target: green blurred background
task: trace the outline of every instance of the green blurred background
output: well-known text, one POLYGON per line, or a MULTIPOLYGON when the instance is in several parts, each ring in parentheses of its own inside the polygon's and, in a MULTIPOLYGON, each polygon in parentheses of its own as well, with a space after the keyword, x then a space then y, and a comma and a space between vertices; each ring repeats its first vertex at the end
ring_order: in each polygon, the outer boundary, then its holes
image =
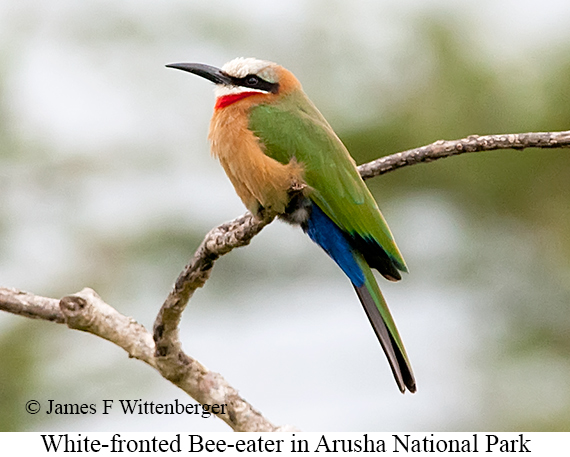
MULTIPOLYGON (((360 163, 440 139, 455 139, 470 135, 570 129, 570 6, 564 0, 368 1, 142 1, 0 0, 0 284, 56 298, 90 285, 113 306, 149 328, 173 281, 209 229, 245 211, 218 164, 208 156, 207 130, 214 99, 209 82, 164 68, 169 62, 194 61, 219 65, 237 56, 253 56, 278 62, 293 71, 360 163)), ((368 181, 411 269, 400 284, 380 283, 391 306, 413 364, 418 383, 418 394, 401 396, 350 284, 329 260, 299 230, 274 222, 248 246, 220 259, 207 286, 196 294, 185 314, 181 333, 185 349, 214 371, 218 371, 275 424, 292 424, 306 431, 570 430, 570 158, 567 150, 532 150, 472 154, 407 168, 368 181)), ((59 416, 45 414, 46 402, 101 404, 104 398, 194 402, 154 372, 105 341, 52 324, 0 314, 0 430, 138 431, 151 430, 213 431, 229 429, 216 418, 111 415, 59 416), (24 404, 34 398, 45 408, 34 417, 25 413, 24 404)))

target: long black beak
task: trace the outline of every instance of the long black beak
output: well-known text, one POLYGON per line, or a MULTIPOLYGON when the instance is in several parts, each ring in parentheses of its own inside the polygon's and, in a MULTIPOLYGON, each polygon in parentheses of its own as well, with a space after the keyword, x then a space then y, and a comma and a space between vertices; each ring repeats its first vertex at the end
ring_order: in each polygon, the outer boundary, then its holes
POLYGON ((196 63, 175 63, 166 65, 166 67, 177 69, 189 72, 210 80, 216 84, 231 85, 232 81, 231 77, 226 74, 221 69, 208 65, 196 63))

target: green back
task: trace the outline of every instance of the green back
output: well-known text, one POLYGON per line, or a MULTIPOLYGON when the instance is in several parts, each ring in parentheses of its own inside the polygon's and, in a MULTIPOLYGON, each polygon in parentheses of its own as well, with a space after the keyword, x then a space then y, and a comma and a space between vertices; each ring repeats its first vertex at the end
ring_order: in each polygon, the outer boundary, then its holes
POLYGON ((395 243, 392 235, 374 199, 359 174, 354 161, 343 144, 319 111, 302 91, 297 91, 282 98, 278 104, 264 104, 253 107, 250 112, 249 127, 259 138, 265 149, 267 155, 284 164, 294 158, 303 165, 305 173, 305 181, 313 190, 310 197, 340 228, 351 234, 357 234, 380 245, 391 258, 399 269, 406 271, 405 263, 395 243))

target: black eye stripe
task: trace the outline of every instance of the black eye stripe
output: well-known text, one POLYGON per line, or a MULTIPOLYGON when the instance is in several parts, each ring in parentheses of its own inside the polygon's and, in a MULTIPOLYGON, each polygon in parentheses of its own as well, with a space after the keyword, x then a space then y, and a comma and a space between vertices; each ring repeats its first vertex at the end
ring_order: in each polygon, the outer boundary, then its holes
POLYGON ((251 88, 261 90, 267 92, 273 93, 277 93, 279 89, 279 83, 272 83, 265 80, 254 74, 251 74, 241 78, 232 77, 232 83, 239 86, 251 88))

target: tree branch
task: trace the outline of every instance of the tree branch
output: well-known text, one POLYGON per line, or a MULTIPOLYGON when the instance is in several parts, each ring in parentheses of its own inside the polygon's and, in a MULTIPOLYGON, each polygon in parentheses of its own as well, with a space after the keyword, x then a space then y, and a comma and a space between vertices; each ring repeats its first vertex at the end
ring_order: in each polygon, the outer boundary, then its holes
POLYGON ((178 334, 178 327, 182 313, 195 290, 203 286, 209 277, 215 261, 221 256, 236 248, 247 245, 253 237, 272 221, 273 217, 261 219, 246 211, 244 215, 213 229, 208 233, 194 255, 190 263, 186 266, 177 279, 171 291, 160 310, 154 324, 154 337, 156 344, 156 353, 157 357, 175 356, 181 350, 178 334))
POLYGON ((358 167, 361 176, 365 180, 406 166, 434 161, 443 158, 466 153, 507 149, 513 149, 522 150, 528 148, 570 148, 570 131, 562 131, 560 132, 534 132, 518 134, 489 135, 483 136, 472 135, 462 139, 449 141, 439 140, 426 146, 421 147, 386 156, 362 165, 358 167))
POLYGON ((65 323, 65 317, 59 307, 59 300, 55 299, 38 296, 21 291, 17 289, 0 287, 0 310, 6 311, 18 315, 35 319, 41 319, 57 323, 65 323))
POLYGON ((177 352, 175 357, 156 357, 155 344, 151 333, 133 319, 123 315, 102 300, 94 290, 88 288, 58 300, 39 296, 11 288, 0 287, 0 309, 15 314, 67 324, 69 328, 87 332, 107 340, 124 349, 130 357, 136 358, 158 370, 163 377, 169 380, 203 405, 226 405, 224 414, 216 414, 235 431, 281 431, 292 430, 292 427, 277 427, 266 419, 237 393, 220 374, 211 371, 181 351, 177 352))
MULTIPOLYGON (((182 351, 178 328, 182 313, 196 289, 203 286, 209 277, 215 261, 235 248, 247 245, 275 217, 271 214, 260 218, 248 213, 211 230, 206 236, 189 263, 180 274, 157 316, 152 334, 134 320, 119 313, 105 302, 91 289, 84 289, 80 292, 58 300, 38 296, 10 288, 0 288, 0 309, 15 314, 60 323, 65 323, 71 328, 91 333, 112 342, 125 350, 129 355, 148 364, 203 405, 227 404, 227 413, 217 415, 236 431, 274 431, 291 429, 273 425, 239 395, 219 374, 212 372, 182 351)), ((486 151, 502 149, 549 148, 570 148, 570 131, 556 132, 477 136, 451 141, 437 141, 429 145, 384 157, 360 166, 359 171, 364 180, 407 166, 470 152, 486 151)))

